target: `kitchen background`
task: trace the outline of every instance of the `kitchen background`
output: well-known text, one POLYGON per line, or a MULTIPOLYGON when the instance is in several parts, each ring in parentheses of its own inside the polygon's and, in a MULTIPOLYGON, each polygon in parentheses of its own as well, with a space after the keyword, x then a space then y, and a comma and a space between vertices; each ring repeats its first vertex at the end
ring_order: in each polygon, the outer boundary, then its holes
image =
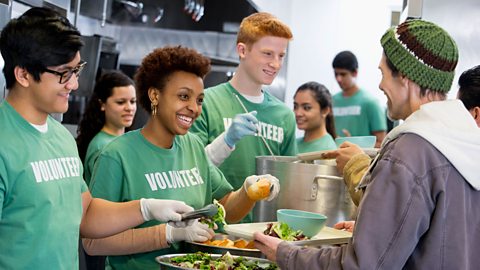
MULTIPOLYGON (((445 28, 457 41, 460 51, 460 58, 455 81, 464 70, 480 63, 480 53, 475 49, 480 40, 480 16, 480 0, 459 0, 454 2, 447 0, 371 0, 366 1, 346 0, 186 0, 28 0, 20 1, 0 0, 0 29, 4 26, 10 18, 17 17, 32 6, 50 6, 65 14, 82 31, 86 45, 82 52, 82 58, 88 62, 86 71, 80 78, 80 87, 70 99, 70 110, 64 115, 55 116, 75 134, 77 122, 93 88, 95 77, 99 69, 119 68, 131 76, 145 54, 157 47, 176 44, 191 47, 212 58, 213 68, 205 82, 206 87, 228 80, 238 62, 235 50, 236 31, 242 18, 257 11, 266 11, 272 13, 291 26, 295 37, 289 46, 288 56, 280 74, 268 89, 289 106, 293 108, 293 94, 298 86, 307 81, 314 80, 326 85, 333 94, 340 91, 334 78, 331 63, 334 56, 342 50, 350 50, 357 55, 359 62, 358 84, 375 95, 385 104, 386 99, 378 89, 380 74, 377 67, 382 53, 379 40, 386 28, 408 17, 420 17, 434 22, 445 28)), ((4 80, 2 73, 0 79, 0 100, 5 97, 4 80)), ((137 128, 143 124, 144 114, 140 111, 134 124, 137 128)), ((455 98, 457 85, 455 83, 449 97, 455 98)), ((4 67, 0 56, 0 68, 4 67)))

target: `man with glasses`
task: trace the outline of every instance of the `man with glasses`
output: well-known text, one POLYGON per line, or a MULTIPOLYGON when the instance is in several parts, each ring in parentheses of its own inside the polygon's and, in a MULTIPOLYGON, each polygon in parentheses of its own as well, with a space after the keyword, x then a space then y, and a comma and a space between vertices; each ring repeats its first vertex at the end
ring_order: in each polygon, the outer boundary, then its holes
POLYGON ((86 62, 82 60, 78 65, 73 68, 67 68, 67 70, 61 72, 54 70, 46 68, 45 67, 44 72, 47 72, 56 75, 60 76, 59 81, 60 84, 63 84, 70 80, 74 73, 78 79, 83 69, 87 63, 88 62, 86 62))
POLYGON ((0 106, 0 269, 78 269, 78 250, 79 232, 84 237, 97 238, 109 236, 154 219, 164 222, 181 220, 180 214, 194 209, 179 201, 144 199, 121 203, 115 203, 92 198, 83 179, 83 170, 74 139, 66 129, 49 115, 53 113, 63 113, 67 111, 69 94, 78 88, 78 77, 86 63, 81 60, 79 51, 82 45, 79 32, 63 17, 53 11, 43 8, 32 8, 17 19, 11 20, 2 31, 0 37, 0 50, 6 64, 3 69, 9 94, 0 106))

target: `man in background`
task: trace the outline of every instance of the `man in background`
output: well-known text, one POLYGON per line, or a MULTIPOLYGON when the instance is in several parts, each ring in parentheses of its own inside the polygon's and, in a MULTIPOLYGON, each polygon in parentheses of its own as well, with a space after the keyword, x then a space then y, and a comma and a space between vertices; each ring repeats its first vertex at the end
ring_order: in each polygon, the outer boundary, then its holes
POLYGON ((376 136, 376 142, 375 146, 379 147, 385 136, 387 128, 385 112, 376 98, 365 90, 360 88, 356 83, 356 79, 358 75, 358 62, 356 57, 351 51, 342 51, 336 55, 332 63, 336 80, 342 91, 333 96, 333 109, 336 129, 336 133, 340 136, 367 136, 372 135, 376 136))
POLYGON ((464 72, 463 72, 459 79, 459 89, 457 94, 457 98, 461 100, 476 122, 480 128, 480 66, 476 66, 464 72))

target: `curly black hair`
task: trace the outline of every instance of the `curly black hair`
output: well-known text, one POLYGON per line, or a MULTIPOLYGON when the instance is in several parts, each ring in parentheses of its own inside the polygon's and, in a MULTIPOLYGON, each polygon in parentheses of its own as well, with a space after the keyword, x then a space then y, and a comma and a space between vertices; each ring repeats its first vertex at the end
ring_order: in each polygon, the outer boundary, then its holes
POLYGON ((202 78, 210 71, 210 59, 202 55, 193 49, 179 46, 169 47, 157 48, 143 59, 141 65, 134 76, 137 87, 137 97, 140 105, 149 113, 151 113, 151 102, 148 95, 148 90, 151 88, 156 88, 162 92, 169 78, 174 72, 183 71, 194 74, 202 78))
POLYGON ((115 70, 113 71, 108 71, 101 75, 96 84, 93 92, 79 125, 77 133, 78 135, 76 140, 81 160, 84 162, 89 143, 90 143, 93 138, 102 129, 105 124, 105 112, 101 110, 101 105, 106 102, 109 97, 113 95, 113 88, 134 85, 134 81, 126 75, 120 71, 115 70))

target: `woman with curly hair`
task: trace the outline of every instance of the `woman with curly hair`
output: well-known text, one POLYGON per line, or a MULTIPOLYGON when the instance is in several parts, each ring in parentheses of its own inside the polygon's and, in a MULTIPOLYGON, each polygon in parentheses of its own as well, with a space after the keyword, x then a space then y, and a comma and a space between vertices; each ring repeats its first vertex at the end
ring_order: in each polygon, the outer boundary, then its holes
POLYGON ((119 71, 108 71, 101 76, 98 80, 79 126, 78 131, 77 143, 80 157, 84 165, 85 177, 85 181, 89 184, 95 161, 103 148, 106 145, 115 138, 125 133, 125 129, 131 127, 136 110, 136 94, 133 80, 126 75, 119 71))
MULTIPOLYGON (((135 76, 139 103, 151 115, 143 128, 126 133, 108 144, 101 153, 96 162, 90 185, 93 196, 114 201, 129 201, 135 198, 159 198, 182 201, 196 209, 212 203, 215 198, 224 206, 227 222, 236 222, 242 219, 253 207, 256 201, 275 197, 279 190, 278 179, 270 175, 246 177, 244 185, 235 191, 218 168, 211 163, 199 138, 188 130, 201 113, 204 94, 203 78, 210 71, 210 60, 192 49, 181 47, 165 47, 154 50, 144 58, 135 76), (251 191, 259 179, 265 179, 271 191, 261 196, 251 191)), ((183 252, 177 243, 183 241, 206 241, 214 235, 213 230, 197 220, 187 223, 180 227, 151 220, 142 224, 136 228, 112 237, 94 240, 84 239, 84 249, 91 255, 116 255, 108 257, 110 266, 114 269, 159 269, 154 257, 166 254, 183 252)))

